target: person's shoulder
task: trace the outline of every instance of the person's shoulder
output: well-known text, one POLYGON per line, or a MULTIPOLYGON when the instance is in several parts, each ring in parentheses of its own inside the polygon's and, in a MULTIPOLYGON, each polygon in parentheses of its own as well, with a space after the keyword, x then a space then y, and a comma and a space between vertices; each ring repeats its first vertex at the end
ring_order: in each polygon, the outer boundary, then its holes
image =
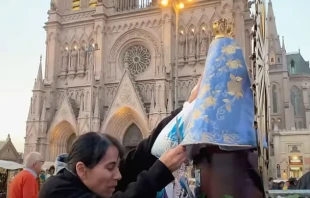
POLYGON ((40 189, 39 196, 39 198, 46 198, 51 197, 52 194, 64 185, 64 179, 59 175, 55 175, 50 177, 46 180, 45 181, 42 185, 40 189))
POLYGON ((74 180, 70 180, 73 178, 68 178, 67 176, 62 173, 58 173, 57 175, 49 177, 43 184, 41 187, 39 194, 39 198, 61 198, 82 197, 97 198, 82 186, 74 180))
POLYGON ((28 171, 27 170, 23 170, 19 172, 15 177, 17 179, 28 179, 32 178, 35 179, 33 175, 28 171))
POLYGON ((42 188, 48 187, 49 188, 53 186, 54 187, 56 187, 63 184, 64 183, 64 179, 59 175, 54 175, 56 176, 51 176, 46 180, 45 181, 42 186, 42 188))

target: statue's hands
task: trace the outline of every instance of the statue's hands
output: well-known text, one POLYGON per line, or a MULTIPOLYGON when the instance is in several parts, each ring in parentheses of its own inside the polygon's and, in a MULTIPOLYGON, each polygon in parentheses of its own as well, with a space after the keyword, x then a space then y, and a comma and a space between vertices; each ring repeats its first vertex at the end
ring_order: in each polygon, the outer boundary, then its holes
POLYGON ((201 76, 198 81, 196 85, 191 92, 191 94, 188 100, 189 103, 193 102, 196 98, 198 95, 198 93, 202 79, 202 76, 201 76))

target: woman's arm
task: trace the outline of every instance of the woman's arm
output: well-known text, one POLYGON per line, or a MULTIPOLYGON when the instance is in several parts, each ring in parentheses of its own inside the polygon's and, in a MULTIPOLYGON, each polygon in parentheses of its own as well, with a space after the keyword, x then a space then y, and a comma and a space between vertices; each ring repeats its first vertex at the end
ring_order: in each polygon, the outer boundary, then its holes
POLYGON ((156 197, 156 193, 164 188, 170 183, 174 180, 174 178, 170 170, 159 160, 157 160, 149 170, 150 171, 144 171, 139 174, 136 182, 134 182, 130 183, 126 189, 127 190, 121 191, 116 191, 113 196, 112 198, 149 198, 156 197))
POLYGON ((157 158, 151 154, 151 150, 154 143, 156 139, 164 127, 181 111, 183 107, 180 108, 172 112, 171 115, 163 119, 153 131, 149 137, 141 142, 136 149, 131 150, 126 157, 121 163, 120 166, 120 171, 122 175, 122 179, 119 181, 117 189, 123 191, 127 188, 128 184, 137 180, 137 177, 139 173, 145 170, 149 170, 153 165, 156 161, 159 158, 157 158))

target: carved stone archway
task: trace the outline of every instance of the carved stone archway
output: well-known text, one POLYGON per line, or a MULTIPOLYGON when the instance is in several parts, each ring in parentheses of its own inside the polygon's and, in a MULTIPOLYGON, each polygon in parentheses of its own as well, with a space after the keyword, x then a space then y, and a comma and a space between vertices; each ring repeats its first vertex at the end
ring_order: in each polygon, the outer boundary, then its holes
POLYGON ((71 146, 76 137, 76 134, 72 125, 67 121, 62 121, 54 127, 54 129, 50 132, 52 132, 49 140, 49 154, 48 152, 49 157, 48 161, 55 161, 56 158, 59 154, 64 153, 68 153, 69 150, 68 150, 71 146))
POLYGON ((123 138, 123 142, 122 143, 126 150, 126 152, 127 152, 132 149, 137 147, 139 143, 140 142, 144 139, 143 138, 141 131, 137 125, 133 123, 127 129, 125 133, 123 138))
POLYGON ((146 121, 134 110, 133 109, 126 106, 118 109, 117 109, 113 115, 109 120, 103 132, 111 135, 115 137, 122 142, 123 142, 123 137, 124 139, 126 133, 129 128, 133 123, 137 126, 140 131, 143 138, 145 138, 149 136, 149 132, 146 121))

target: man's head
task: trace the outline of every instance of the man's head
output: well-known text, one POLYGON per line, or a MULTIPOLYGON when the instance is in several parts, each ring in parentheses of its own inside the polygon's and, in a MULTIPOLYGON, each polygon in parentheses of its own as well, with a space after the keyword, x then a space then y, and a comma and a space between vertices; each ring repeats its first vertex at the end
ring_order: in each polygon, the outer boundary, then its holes
POLYGON ((288 181, 290 185, 291 186, 295 186, 297 182, 297 179, 295 178, 290 178, 288 181))
POLYGON ((55 166, 52 165, 49 169, 49 173, 52 175, 54 175, 55 170, 55 166))
POLYGON ((41 171, 42 167, 42 166, 44 163, 44 162, 40 153, 36 152, 33 152, 29 153, 25 159, 25 167, 31 169, 37 173, 39 175, 41 171))
POLYGON ((272 183, 273 182, 273 178, 271 177, 269 177, 269 183, 272 183))

